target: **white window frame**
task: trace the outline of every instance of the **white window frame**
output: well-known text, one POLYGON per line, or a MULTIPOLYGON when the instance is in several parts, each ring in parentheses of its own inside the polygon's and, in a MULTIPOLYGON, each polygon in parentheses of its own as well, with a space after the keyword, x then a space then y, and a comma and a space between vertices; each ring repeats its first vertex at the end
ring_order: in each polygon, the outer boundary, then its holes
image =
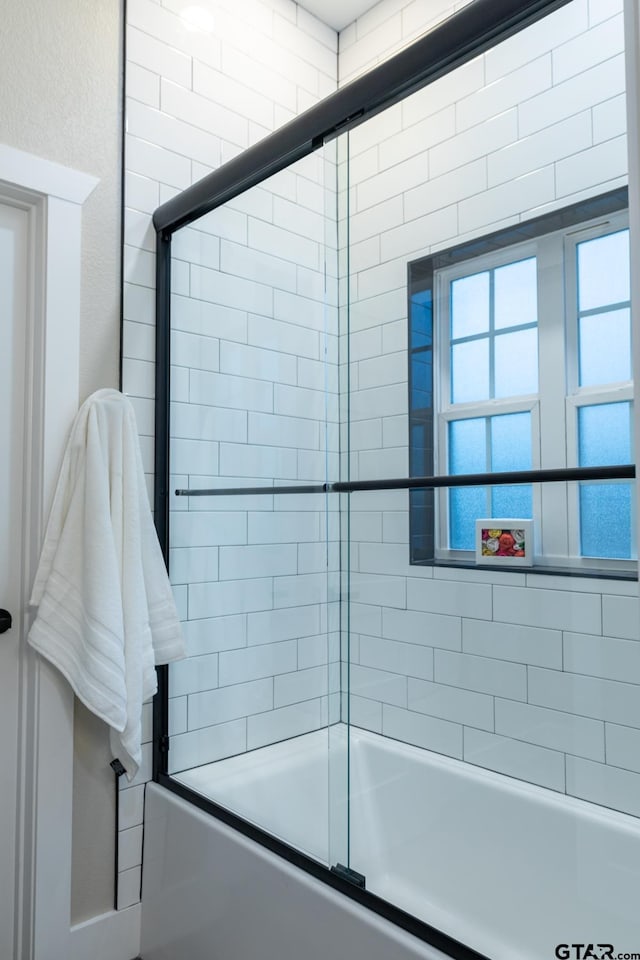
MULTIPOLYGON (((595 404, 633 400, 633 381, 589 387, 578 387, 577 245, 581 242, 628 228, 628 211, 623 210, 474 257, 434 272, 434 432, 435 473, 449 474, 448 427, 450 421, 529 411, 532 419, 532 469, 578 466, 577 425, 579 408, 595 404), (539 393, 531 395, 455 404, 450 401, 450 287, 451 281, 533 256, 537 259, 539 393)), ((565 495, 559 497, 559 484, 533 484, 533 506, 536 552, 533 566, 571 569, 606 573, 635 572, 637 561, 579 556, 579 483, 571 482, 564 485, 565 495)), ((444 487, 436 492, 435 561, 473 561, 474 553, 449 548, 449 492, 444 487)))

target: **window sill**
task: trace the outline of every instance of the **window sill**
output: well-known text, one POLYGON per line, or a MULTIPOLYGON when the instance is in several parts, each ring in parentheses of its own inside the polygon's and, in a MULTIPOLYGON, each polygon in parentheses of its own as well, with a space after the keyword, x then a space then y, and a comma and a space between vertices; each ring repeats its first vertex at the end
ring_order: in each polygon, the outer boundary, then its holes
POLYGON ((638 581, 638 570, 636 565, 633 570, 607 570, 592 568, 576 568, 557 566, 547 566, 541 565, 529 567, 520 566, 516 567, 477 564, 473 561, 463 560, 427 560, 423 561, 412 561, 411 566, 425 566, 442 568, 461 569, 507 573, 549 576, 560 576, 571 578, 603 579, 622 581, 638 581))

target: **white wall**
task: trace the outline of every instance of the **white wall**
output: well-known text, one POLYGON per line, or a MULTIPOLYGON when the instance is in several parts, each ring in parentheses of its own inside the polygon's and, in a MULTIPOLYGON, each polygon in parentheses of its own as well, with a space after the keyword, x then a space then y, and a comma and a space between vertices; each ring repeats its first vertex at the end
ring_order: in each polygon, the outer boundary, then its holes
MULTIPOLYGON (((100 386, 118 386, 120 290, 120 89, 122 17, 120 0, 97 0, 89 5, 78 0, 60 0, 53 5, 30 0, 18 3, 0 0, 3 44, 0 62, 0 142, 98 176, 100 182, 83 208, 80 387, 80 400, 100 386)), ((113 826, 115 810, 112 773, 108 767, 108 735, 105 727, 92 725, 81 710, 76 715, 74 778, 73 879, 72 916, 76 921, 111 908, 113 898, 113 826)))
MULTIPOLYGON (((352 498, 351 593, 351 721, 369 729, 638 815, 640 712, 637 583, 499 572, 462 571, 409 565, 407 493, 362 494, 352 498)), ((351 326, 351 477, 360 479, 406 475, 408 464, 406 262, 627 183, 622 4, 576 1, 357 129, 350 134, 351 326)), ((345 75, 385 56, 402 35, 417 4, 386 0, 339 37, 345 75)), ((426 17, 444 9, 434 0, 419 5, 426 17)))
POLYGON ((465 6, 471 0, 381 0, 339 33, 339 81, 340 87, 383 62, 418 38, 431 30, 453 13, 465 6))
POLYGON ((0 62, 0 77, 3 93, 0 112, 2 142, 99 176, 100 183, 88 201, 83 216, 83 262, 81 338, 81 399, 100 387, 118 384, 119 341, 120 179, 120 143, 121 3, 117 0, 96 0, 90 8, 79 0, 59 0, 53 9, 34 0, 17 3, 5 0, 0 3, 3 28, 3 55, 0 62))

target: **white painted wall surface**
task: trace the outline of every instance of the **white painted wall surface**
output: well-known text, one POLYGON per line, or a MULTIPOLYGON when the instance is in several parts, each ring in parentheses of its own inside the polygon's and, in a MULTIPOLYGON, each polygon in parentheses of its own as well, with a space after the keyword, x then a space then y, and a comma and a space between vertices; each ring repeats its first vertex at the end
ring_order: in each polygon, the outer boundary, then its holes
POLYGON ((120 100, 122 0, 96 0, 89 5, 77 0, 56 0, 55 6, 29 0, 17 4, 9 0, 0 0, 0 13, 3 25, 3 53, 0 63, 0 79, 3 95, 0 105, 1 141, 58 162, 73 165, 100 178, 99 185, 87 204, 83 217, 83 265, 80 390, 82 398, 102 386, 118 385, 119 334, 120 128, 120 100))

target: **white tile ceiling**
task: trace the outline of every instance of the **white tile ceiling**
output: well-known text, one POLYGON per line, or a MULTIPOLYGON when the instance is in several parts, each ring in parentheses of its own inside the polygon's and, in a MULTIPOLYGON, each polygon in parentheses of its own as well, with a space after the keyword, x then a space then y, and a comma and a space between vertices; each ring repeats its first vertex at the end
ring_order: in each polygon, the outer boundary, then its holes
POLYGON ((337 31, 341 30, 376 4, 377 0, 301 0, 300 6, 337 31))

